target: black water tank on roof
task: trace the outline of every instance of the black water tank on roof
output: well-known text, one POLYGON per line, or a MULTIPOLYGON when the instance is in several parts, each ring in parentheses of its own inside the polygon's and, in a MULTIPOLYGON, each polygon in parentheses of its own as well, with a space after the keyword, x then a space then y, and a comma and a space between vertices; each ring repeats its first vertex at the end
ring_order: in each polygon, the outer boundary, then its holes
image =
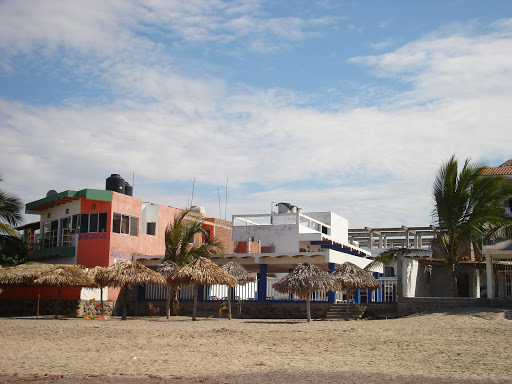
POLYGON ((132 196, 133 196, 133 186, 132 186, 127 182, 125 182, 125 188, 124 186, 125 191, 125 195, 132 196))
POLYGON ((112 191, 124 194, 125 192, 125 182, 123 178, 118 174, 111 174, 111 176, 110 177, 106 179, 106 190, 112 191))

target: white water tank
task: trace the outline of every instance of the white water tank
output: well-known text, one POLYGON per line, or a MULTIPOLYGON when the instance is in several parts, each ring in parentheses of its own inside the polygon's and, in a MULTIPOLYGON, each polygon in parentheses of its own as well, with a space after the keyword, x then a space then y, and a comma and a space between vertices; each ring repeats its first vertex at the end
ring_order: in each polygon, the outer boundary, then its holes
POLYGON ((207 216, 206 215, 205 212, 205 208, 201 206, 191 206, 190 209, 190 211, 198 213, 203 217, 207 216))

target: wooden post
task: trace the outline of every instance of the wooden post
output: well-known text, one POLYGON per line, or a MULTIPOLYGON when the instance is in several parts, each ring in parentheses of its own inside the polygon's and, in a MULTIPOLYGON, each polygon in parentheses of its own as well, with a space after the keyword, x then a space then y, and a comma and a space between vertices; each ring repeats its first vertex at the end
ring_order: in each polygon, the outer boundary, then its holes
POLYGON ((55 308, 55 312, 54 319, 58 319, 58 309, 60 296, 61 290, 61 286, 58 286, 57 298, 56 301, 55 308))
POLYGON ((197 306, 198 296, 199 286, 200 285, 196 284, 194 286, 194 300, 193 307, 192 320, 194 321, 198 320, 196 318, 197 306))
POLYGON ((306 295, 307 317, 307 322, 310 322, 311 320, 310 302, 310 295, 308 292, 306 295))
POLYGON ((232 287, 228 287, 228 319, 231 320, 232 318, 231 298, 232 292, 232 287))
POLYGON ((40 301, 40 289, 41 288, 37 287, 37 306, 36 313, 37 317, 39 317, 40 301))

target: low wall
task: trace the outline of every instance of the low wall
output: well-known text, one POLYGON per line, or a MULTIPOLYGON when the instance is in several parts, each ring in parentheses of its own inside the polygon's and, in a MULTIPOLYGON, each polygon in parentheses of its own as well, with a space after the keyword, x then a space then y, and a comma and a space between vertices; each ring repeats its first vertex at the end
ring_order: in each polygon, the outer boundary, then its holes
MULTIPOLYGON (((268 319, 283 319, 306 318, 306 303, 282 303, 243 301, 241 308, 241 318, 268 319)), ((198 303, 197 314, 200 317, 219 317, 219 311, 224 301, 203 301, 198 303)), ((311 318, 316 319, 325 318, 327 311, 332 304, 327 303, 311 303, 311 318)), ((179 315, 187 316, 192 315, 193 301, 179 302, 179 315)), ((161 301, 156 302, 154 301, 150 303, 156 310, 155 315, 161 316, 165 315, 165 302, 161 301)), ((149 311, 147 303, 140 302, 138 306, 138 315, 148 315, 149 311)), ((232 318, 238 318, 238 302, 232 301, 232 318)), ((227 317, 227 309, 222 312, 222 317, 227 317)))
MULTIPOLYGON (((102 316, 100 301, 93 302, 81 300, 60 300, 59 303, 58 315, 68 317, 102 316)), ((6 317, 15 316, 35 316, 37 313, 37 301, 24 299, 0 299, 0 316, 6 317)), ((40 300, 39 307, 39 313, 41 316, 46 315, 55 315, 55 300, 40 300)), ((104 301, 104 312, 111 314, 114 310, 114 315, 120 314, 120 310, 116 306, 116 301, 104 301)))
POLYGON ((467 298, 437 297, 439 298, 402 298, 397 306, 398 315, 403 316, 421 312, 453 308, 472 307, 487 307, 492 305, 491 300, 487 299, 467 298))

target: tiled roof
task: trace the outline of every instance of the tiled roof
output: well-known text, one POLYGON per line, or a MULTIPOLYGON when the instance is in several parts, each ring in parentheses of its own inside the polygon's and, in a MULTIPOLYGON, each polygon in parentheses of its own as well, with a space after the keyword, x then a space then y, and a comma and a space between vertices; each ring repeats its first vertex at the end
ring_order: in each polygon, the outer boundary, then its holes
POLYGON ((491 167, 487 168, 483 171, 483 175, 512 175, 512 166, 501 166, 499 167, 491 167))

